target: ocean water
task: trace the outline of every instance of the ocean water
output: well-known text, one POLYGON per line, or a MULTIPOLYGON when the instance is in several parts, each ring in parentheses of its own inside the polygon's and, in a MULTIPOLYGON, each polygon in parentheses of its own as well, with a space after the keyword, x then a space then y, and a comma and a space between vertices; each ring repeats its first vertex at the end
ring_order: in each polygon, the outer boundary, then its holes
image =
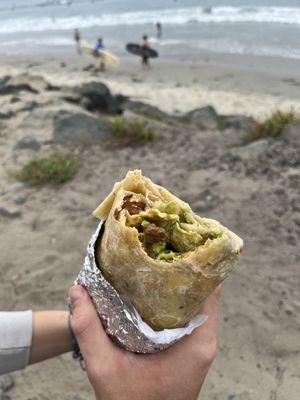
POLYGON ((60 52, 67 53, 74 52, 72 33, 74 28, 80 28, 83 40, 92 44, 101 36, 105 39, 106 46, 119 55, 125 54, 125 43, 130 42, 138 42, 143 34, 148 34, 153 47, 157 49, 162 57, 190 57, 202 52, 209 52, 271 56, 300 59, 300 0, 127 0, 0 0, 0 54, 9 53, 18 53, 51 54, 60 52), (159 40, 156 36, 155 25, 158 21, 162 23, 164 33, 159 40))

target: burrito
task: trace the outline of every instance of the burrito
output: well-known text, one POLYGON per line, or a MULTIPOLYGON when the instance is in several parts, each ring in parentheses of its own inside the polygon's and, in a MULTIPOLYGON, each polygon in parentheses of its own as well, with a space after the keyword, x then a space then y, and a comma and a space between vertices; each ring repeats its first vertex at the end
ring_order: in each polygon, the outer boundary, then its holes
POLYGON ((94 216, 105 221, 104 231, 96 246, 96 257, 97 263, 104 277, 124 299, 128 299, 146 323, 155 331, 183 327, 199 312, 202 302, 227 276, 234 267, 243 247, 242 239, 213 219, 203 218, 193 213, 189 205, 142 175, 141 171, 129 171, 124 180, 115 184, 113 190, 94 212, 94 216))

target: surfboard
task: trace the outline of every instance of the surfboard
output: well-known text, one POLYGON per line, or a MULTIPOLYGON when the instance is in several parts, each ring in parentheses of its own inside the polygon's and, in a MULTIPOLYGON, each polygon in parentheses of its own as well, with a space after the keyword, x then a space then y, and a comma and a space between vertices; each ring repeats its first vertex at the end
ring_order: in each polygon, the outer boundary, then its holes
POLYGON ((93 58, 95 60, 103 60, 104 64, 110 65, 114 67, 118 67, 119 65, 119 59, 113 54, 107 50, 106 49, 95 51, 95 49, 89 45, 87 44, 81 44, 80 47, 81 51, 86 55, 93 58))
POLYGON ((130 53, 134 55, 140 56, 144 56, 144 55, 150 58, 156 58, 159 56, 158 52, 153 49, 149 47, 148 47, 141 49, 140 45, 138 44, 128 43, 126 46, 126 50, 130 53))

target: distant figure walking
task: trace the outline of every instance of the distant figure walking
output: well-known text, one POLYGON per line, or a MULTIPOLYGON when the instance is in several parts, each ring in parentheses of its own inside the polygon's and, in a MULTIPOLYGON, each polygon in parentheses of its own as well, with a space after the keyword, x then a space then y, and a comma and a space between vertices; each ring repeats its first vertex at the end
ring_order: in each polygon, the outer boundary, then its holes
POLYGON ((81 38, 81 33, 79 29, 78 28, 74 29, 74 31, 73 36, 75 41, 78 54, 81 54, 80 44, 81 38))
POLYGON ((157 38, 161 38, 162 34, 162 24, 159 22, 157 22, 156 27, 157 34, 157 38))
POLYGON ((101 50, 104 50, 105 48, 105 44, 104 46, 103 39, 101 38, 99 38, 96 45, 94 50, 96 54, 98 54, 99 55, 101 60, 100 63, 100 69, 103 73, 104 72, 106 68, 105 63, 104 57, 102 56, 101 55, 101 50))
POLYGON ((146 51, 149 47, 148 36, 146 35, 144 35, 140 44, 140 48, 142 56, 142 64, 143 68, 148 68, 150 67, 149 58, 146 51))

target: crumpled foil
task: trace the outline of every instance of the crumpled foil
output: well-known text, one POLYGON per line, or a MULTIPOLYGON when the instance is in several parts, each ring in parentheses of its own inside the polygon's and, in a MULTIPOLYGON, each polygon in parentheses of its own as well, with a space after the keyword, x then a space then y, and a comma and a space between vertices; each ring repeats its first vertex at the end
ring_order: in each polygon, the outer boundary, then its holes
POLYGON ((205 315, 198 315, 193 318, 185 328, 167 329, 158 332, 154 330, 142 320, 136 309, 133 306, 128 298, 119 295, 115 289, 106 281, 101 272, 100 267, 96 264, 95 249, 98 240, 100 240, 104 229, 104 221, 101 221, 98 226, 89 243, 87 249, 87 253, 83 267, 75 281, 75 284, 81 284, 86 288, 94 303, 106 331, 113 341, 123 348, 136 353, 153 353, 164 350, 185 336, 191 333, 197 327, 204 323, 207 318, 205 315))

